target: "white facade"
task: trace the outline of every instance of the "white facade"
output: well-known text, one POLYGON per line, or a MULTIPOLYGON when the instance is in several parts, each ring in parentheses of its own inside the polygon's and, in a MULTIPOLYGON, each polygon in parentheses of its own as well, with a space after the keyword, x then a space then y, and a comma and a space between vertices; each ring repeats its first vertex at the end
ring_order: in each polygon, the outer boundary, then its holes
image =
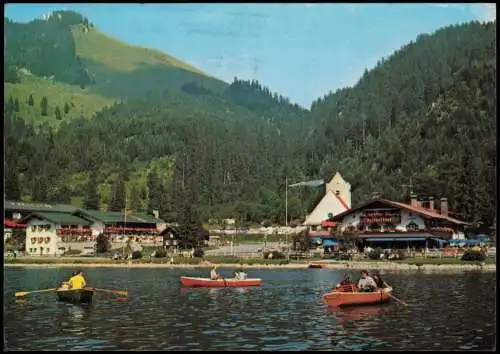
POLYGON ((331 191, 327 191, 326 195, 324 196, 312 212, 313 213, 309 214, 303 224, 307 226, 316 226, 320 225, 322 221, 328 219, 330 213, 334 216, 346 211, 347 209, 342 203, 336 195, 331 191))
POLYGON ((350 210, 351 206, 351 185, 343 179, 339 172, 336 173, 332 178, 326 185, 326 192, 331 191, 335 194, 338 194, 341 198, 347 205, 350 210))
MULTIPOLYGON (((426 227, 424 222, 424 218, 417 214, 413 212, 413 213, 406 210, 400 210, 401 216, 401 222, 394 225, 396 231, 400 231, 404 232, 408 231, 407 224, 413 223, 417 225, 417 229, 425 229, 426 227)), ((352 226, 353 227, 358 228, 361 218, 360 218, 363 211, 359 211, 344 217, 340 226, 340 231, 346 231, 348 227, 352 226)), ((384 231, 384 225, 382 222, 382 227, 381 231, 384 231)), ((368 231, 368 229, 365 230, 368 231)))
POLYGON ((325 195, 310 214, 306 218, 303 225, 310 226, 319 226, 323 220, 328 219, 329 215, 335 216, 351 208, 351 185, 343 179, 339 172, 337 172, 327 184, 326 182, 326 191, 325 195))
MULTIPOLYGON (((419 230, 427 230, 424 217, 415 212, 403 209, 398 209, 401 216, 401 221, 397 224, 393 224, 395 231, 404 232, 409 232, 416 229, 419 230), (416 225, 412 227, 407 227, 411 224, 416 225)), ((348 228, 354 228, 358 229, 361 220, 361 216, 364 210, 359 211, 345 216, 342 221, 340 225, 340 231, 344 232, 348 230, 348 228)), ((452 239, 465 239, 465 233, 457 228, 453 228, 452 239)), ((380 232, 389 231, 384 229, 384 223, 380 223, 381 227, 380 232)), ((365 229, 359 231, 370 231, 366 226, 365 229)))
POLYGON ((50 255, 55 256, 61 253, 58 249, 58 241, 56 231, 57 225, 46 220, 40 220, 33 218, 27 222, 26 237, 26 254, 31 255, 50 255))

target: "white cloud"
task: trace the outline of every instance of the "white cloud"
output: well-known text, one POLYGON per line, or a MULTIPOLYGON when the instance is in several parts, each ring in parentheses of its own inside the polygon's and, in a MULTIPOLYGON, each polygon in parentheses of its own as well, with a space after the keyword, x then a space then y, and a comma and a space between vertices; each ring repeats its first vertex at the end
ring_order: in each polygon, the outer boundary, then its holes
POLYGON ((496 4, 492 3, 487 3, 489 4, 477 4, 477 11, 476 15, 478 19, 479 20, 485 22, 492 22, 496 20, 496 4))

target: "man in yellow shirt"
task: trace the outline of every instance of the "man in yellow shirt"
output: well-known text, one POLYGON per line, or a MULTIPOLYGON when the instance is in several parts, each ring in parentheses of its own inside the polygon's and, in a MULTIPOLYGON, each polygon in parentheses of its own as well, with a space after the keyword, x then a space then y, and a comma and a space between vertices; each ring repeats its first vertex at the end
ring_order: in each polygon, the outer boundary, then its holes
POLYGON ((82 272, 81 270, 77 272, 77 274, 69 279, 69 282, 71 286, 71 289, 82 289, 86 286, 86 282, 82 272))

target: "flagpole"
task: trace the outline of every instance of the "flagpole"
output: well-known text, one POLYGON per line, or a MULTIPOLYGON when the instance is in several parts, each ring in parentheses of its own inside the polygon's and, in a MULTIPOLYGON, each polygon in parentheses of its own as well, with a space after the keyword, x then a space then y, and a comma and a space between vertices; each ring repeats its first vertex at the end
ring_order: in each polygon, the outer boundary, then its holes
MULTIPOLYGON (((124 216, 123 221, 124 219, 123 232, 123 239, 126 243, 125 238, 125 233, 126 217, 126 204, 127 202, 126 197, 126 193, 125 195, 125 203, 124 212, 124 216)), ((124 255, 125 251, 125 242, 122 247, 123 247, 122 251, 122 255, 124 255)))
POLYGON ((288 224, 288 201, 287 194, 288 188, 287 175, 285 178, 285 205, 286 203, 285 210, 285 226, 289 225, 288 224))

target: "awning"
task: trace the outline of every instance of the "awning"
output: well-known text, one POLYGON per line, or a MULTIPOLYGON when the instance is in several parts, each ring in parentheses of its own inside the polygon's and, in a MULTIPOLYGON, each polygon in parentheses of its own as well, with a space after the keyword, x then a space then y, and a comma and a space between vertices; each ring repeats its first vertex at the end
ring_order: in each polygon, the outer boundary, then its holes
POLYGON ((379 242, 386 242, 391 241, 389 242, 398 241, 424 241, 427 239, 424 237, 414 237, 412 238, 367 238, 366 241, 379 242))
POLYGON ((330 239, 326 239, 324 240, 323 241, 323 246, 334 246, 338 244, 336 241, 330 239))
POLYGON ((322 241, 322 239, 320 238, 312 238, 311 241, 313 243, 321 243, 322 241))

